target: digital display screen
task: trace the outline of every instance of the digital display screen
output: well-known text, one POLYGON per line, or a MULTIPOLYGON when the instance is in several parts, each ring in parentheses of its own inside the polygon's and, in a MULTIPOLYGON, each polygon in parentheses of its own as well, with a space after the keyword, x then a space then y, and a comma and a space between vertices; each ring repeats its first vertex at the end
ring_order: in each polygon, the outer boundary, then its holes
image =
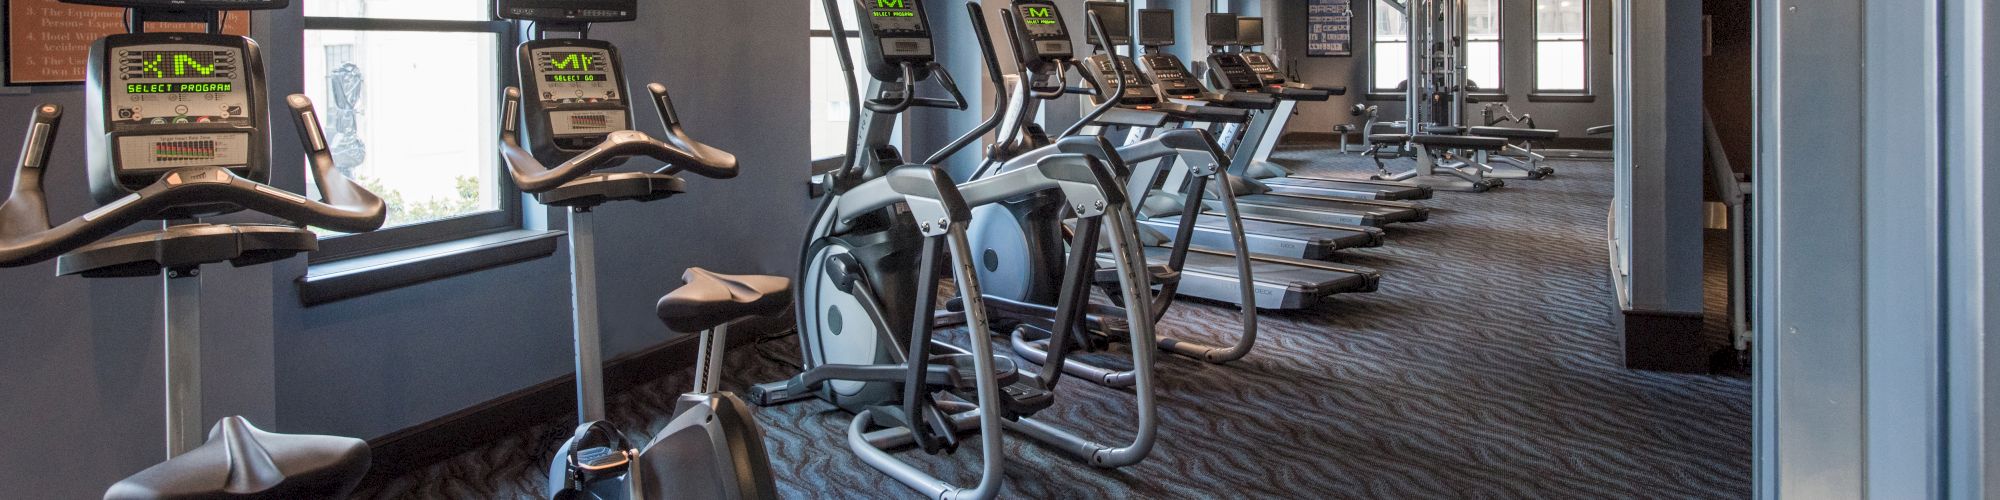
MULTIPOLYGON (((1088 12, 1097 14, 1103 25, 1106 37, 1111 39, 1112 43, 1117 44, 1129 43, 1131 31, 1130 24, 1130 9, 1127 4, 1111 2, 1088 2, 1086 6, 1088 12)), ((1089 42, 1096 43, 1094 38, 1089 42)))
POLYGON ((1142 44, 1153 45, 1171 45, 1176 42, 1173 11, 1166 9, 1144 9, 1139 12, 1139 39, 1142 44))
POLYGON ((1238 34, 1237 38, 1240 44, 1247 46, 1260 46, 1264 44, 1264 19, 1256 17, 1244 17, 1238 19, 1238 34))
POLYGON ((1028 4, 1019 6, 1019 12, 1030 36, 1039 37, 1052 36, 1059 37, 1067 37, 1067 33, 1054 6, 1050 4, 1028 4))
POLYGON ((548 82, 568 83, 589 82, 600 82, 609 81, 608 75, 600 73, 587 73, 583 74, 545 74, 544 79, 548 82))
MULTIPOLYGON (((243 58, 241 48, 202 44, 160 43, 127 45, 112 52, 107 59, 106 76, 117 84, 108 87, 104 99, 106 119, 121 130, 136 127, 152 131, 184 125, 217 124, 249 126, 255 111, 250 101, 249 83, 241 70, 243 58)), ((120 158, 132 166, 140 162, 163 165, 182 160, 202 160, 214 138, 202 137, 153 145, 134 145, 120 158), (140 150, 150 151, 149 156, 138 154, 140 150)))
POLYGON ((605 71, 607 64, 603 54, 596 52, 548 52, 540 54, 541 70, 545 72, 601 72, 605 71))
POLYGON ((534 76, 524 77, 524 83, 532 87, 525 90, 547 103, 585 104, 619 101, 623 99, 613 51, 588 47, 552 47, 534 50, 531 57, 534 76))
POLYGON ((205 51, 134 51, 122 53, 121 67, 126 79, 144 79, 231 78, 236 68, 234 55, 227 52, 205 51))
POLYGON ((1209 45, 1214 46, 1222 46, 1233 45, 1237 43, 1237 18, 1236 14, 1218 13, 1211 13, 1206 16, 1206 33, 1209 45))
POLYGON ((873 1, 873 7, 868 10, 872 23, 878 32, 887 31, 925 31, 924 21, 915 8, 915 3, 919 0, 864 0, 864 2, 873 1))
POLYGON ((234 84, 229 82, 222 82, 218 83, 168 83, 146 84, 126 84, 126 94, 154 94, 177 93, 223 93, 234 92, 234 84))

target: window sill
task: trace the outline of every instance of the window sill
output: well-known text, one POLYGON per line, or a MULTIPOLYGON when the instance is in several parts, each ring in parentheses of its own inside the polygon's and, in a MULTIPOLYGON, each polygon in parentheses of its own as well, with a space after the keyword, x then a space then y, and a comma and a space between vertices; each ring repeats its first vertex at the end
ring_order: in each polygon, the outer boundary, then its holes
POLYGON ((514 230, 436 244, 310 265, 306 275, 297 281, 301 302, 307 306, 319 305, 543 257, 554 254, 563 231, 531 230, 514 230))
POLYGON ((1531 93, 1528 97, 1529 102, 1552 102, 1587 103, 1595 101, 1596 96, 1589 94, 1561 94, 1539 93, 1531 93))

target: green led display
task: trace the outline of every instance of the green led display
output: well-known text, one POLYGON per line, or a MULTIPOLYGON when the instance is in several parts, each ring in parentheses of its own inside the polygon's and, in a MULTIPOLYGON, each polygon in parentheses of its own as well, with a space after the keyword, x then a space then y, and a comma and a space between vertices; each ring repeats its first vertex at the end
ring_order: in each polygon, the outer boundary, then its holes
POLYGON ((608 77, 603 74, 549 74, 545 76, 545 80, 549 82, 562 83, 578 83, 607 81, 608 77))
POLYGON ((126 90, 127 94, 154 94, 177 93, 224 93, 233 92, 233 84, 226 82, 220 83, 172 83, 150 84, 128 84, 126 90))
POLYGON ((171 78, 204 78, 217 76, 219 63, 214 52, 148 51, 137 54, 136 76, 142 78, 164 79, 171 78))

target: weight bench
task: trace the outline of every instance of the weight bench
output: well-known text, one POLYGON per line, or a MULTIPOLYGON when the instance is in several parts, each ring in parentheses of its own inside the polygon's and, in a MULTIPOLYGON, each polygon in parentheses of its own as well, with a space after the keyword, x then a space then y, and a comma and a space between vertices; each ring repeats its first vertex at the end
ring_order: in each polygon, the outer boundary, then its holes
POLYGON ((1482 192, 1505 185, 1503 180, 1487 178, 1485 174, 1492 169, 1486 164, 1493 152, 1503 150, 1510 143, 1506 138, 1478 136, 1429 134, 1374 134, 1369 136, 1372 154, 1378 167, 1378 173, 1371 178, 1378 180, 1405 181, 1437 189, 1472 192, 1482 192), (1417 168, 1399 173, 1390 173, 1383 162, 1384 158, 1400 157, 1401 153, 1383 153, 1384 147, 1405 145, 1416 152, 1417 168))
POLYGON ((1534 151, 1534 142, 1539 141, 1552 141, 1560 136, 1559 130, 1486 126, 1488 127, 1471 127, 1465 130, 1466 135, 1504 138, 1510 143, 1501 151, 1512 155, 1501 155, 1492 159, 1508 164, 1513 170, 1502 171, 1488 170, 1488 176, 1511 179, 1519 178, 1541 179, 1553 174, 1555 169, 1540 164, 1546 157, 1534 151))

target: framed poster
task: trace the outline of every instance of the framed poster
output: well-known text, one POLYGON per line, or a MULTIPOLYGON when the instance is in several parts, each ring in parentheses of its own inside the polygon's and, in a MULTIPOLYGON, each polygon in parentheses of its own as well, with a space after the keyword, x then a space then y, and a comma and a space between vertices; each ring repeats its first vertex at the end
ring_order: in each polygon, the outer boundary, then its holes
POLYGON ((1307 53, 1308 57, 1339 57, 1352 55, 1352 0, 1310 0, 1307 24, 1308 28, 1307 53))
MULTIPOLYGON (((79 83, 85 79, 85 63, 90 45, 99 38, 125 32, 123 8, 63 4, 55 0, 5 0, 5 84, 11 86, 79 83)), ((226 33, 248 36, 250 14, 237 11, 224 13, 226 33)), ((148 25, 149 31, 201 32, 205 26, 194 23, 158 23, 148 25)))

